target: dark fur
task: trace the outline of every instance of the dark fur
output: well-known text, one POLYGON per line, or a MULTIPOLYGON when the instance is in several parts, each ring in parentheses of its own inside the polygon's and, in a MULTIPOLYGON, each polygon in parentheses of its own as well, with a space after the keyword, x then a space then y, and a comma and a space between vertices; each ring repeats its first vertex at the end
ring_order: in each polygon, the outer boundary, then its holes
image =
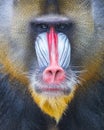
POLYGON ((0 130, 35 130, 33 129, 40 130, 46 130, 47 128, 46 122, 44 121, 46 120, 43 113, 40 110, 33 102, 24 86, 17 81, 13 80, 14 81, 9 81, 9 76, 3 76, 3 78, 1 73, 0 80, 0 130), (20 86, 25 88, 22 90, 20 87, 20 86))

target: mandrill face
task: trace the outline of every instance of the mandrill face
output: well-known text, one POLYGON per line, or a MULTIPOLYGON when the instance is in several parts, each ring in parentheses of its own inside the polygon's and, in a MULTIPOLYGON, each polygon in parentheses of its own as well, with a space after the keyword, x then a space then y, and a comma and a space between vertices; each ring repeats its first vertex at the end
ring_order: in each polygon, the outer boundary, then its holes
POLYGON ((46 96, 50 97, 50 96, 54 97, 66 95, 70 94, 70 93, 75 86, 79 83, 79 81, 76 74, 71 68, 71 49, 72 51, 71 44, 71 39, 68 35, 68 32, 74 30, 74 25, 73 21, 68 21, 70 20, 66 17, 58 16, 54 18, 50 15, 51 16, 43 16, 32 21, 31 26, 32 31, 33 33, 35 29, 35 37, 36 37, 34 41, 34 50, 36 55, 37 61, 37 66, 35 71, 32 70, 30 73, 31 73, 31 77, 30 78, 32 87, 36 93, 46 96), (51 19, 48 22, 44 20, 44 23, 42 19, 48 17, 51 19), (59 19, 61 20, 59 21, 57 21, 56 18, 59 19))

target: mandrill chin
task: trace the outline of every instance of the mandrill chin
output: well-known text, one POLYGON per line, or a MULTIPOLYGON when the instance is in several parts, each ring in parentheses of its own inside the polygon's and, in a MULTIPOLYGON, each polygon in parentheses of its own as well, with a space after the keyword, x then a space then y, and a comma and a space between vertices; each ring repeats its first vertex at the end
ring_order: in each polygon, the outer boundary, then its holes
POLYGON ((0 0, 0 19, 1 17, 0 26, 0 130, 104 130, 104 70, 103 72, 104 63, 103 59, 104 55, 104 6, 104 2, 101 0, 52 0, 4 0, 0 0))

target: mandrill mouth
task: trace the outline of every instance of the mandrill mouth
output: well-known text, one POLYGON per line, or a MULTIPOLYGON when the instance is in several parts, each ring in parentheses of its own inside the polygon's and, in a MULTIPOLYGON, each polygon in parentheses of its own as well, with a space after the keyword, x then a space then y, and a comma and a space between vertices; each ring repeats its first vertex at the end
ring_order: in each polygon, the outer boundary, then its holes
POLYGON ((46 96, 50 96, 48 97, 52 96, 56 96, 55 97, 57 96, 68 95, 70 92, 71 91, 70 88, 66 88, 56 87, 53 87, 46 86, 39 88, 40 87, 35 87, 35 91, 39 94, 45 95, 46 96))

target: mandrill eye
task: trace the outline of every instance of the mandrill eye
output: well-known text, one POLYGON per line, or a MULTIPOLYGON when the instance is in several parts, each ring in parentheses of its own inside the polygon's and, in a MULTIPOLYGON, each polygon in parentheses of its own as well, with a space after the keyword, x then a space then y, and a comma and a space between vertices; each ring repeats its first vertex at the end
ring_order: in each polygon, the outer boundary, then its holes
POLYGON ((69 32, 69 30, 73 28, 74 23, 73 22, 70 22, 66 23, 59 23, 55 25, 55 28, 57 32, 61 32, 65 33, 69 32))
POLYGON ((30 23, 31 27, 33 31, 39 34, 39 33, 46 32, 49 30, 49 25, 45 23, 35 23, 34 21, 30 23))
POLYGON ((40 31, 47 32, 49 27, 47 24, 41 23, 39 24, 37 24, 37 29, 40 31))
POLYGON ((60 23, 55 26, 56 31, 63 31, 67 29, 68 25, 69 24, 60 23))
POLYGON ((40 24, 39 27, 40 25, 41 29, 47 29, 48 27, 48 25, 44 24, 40 24))

